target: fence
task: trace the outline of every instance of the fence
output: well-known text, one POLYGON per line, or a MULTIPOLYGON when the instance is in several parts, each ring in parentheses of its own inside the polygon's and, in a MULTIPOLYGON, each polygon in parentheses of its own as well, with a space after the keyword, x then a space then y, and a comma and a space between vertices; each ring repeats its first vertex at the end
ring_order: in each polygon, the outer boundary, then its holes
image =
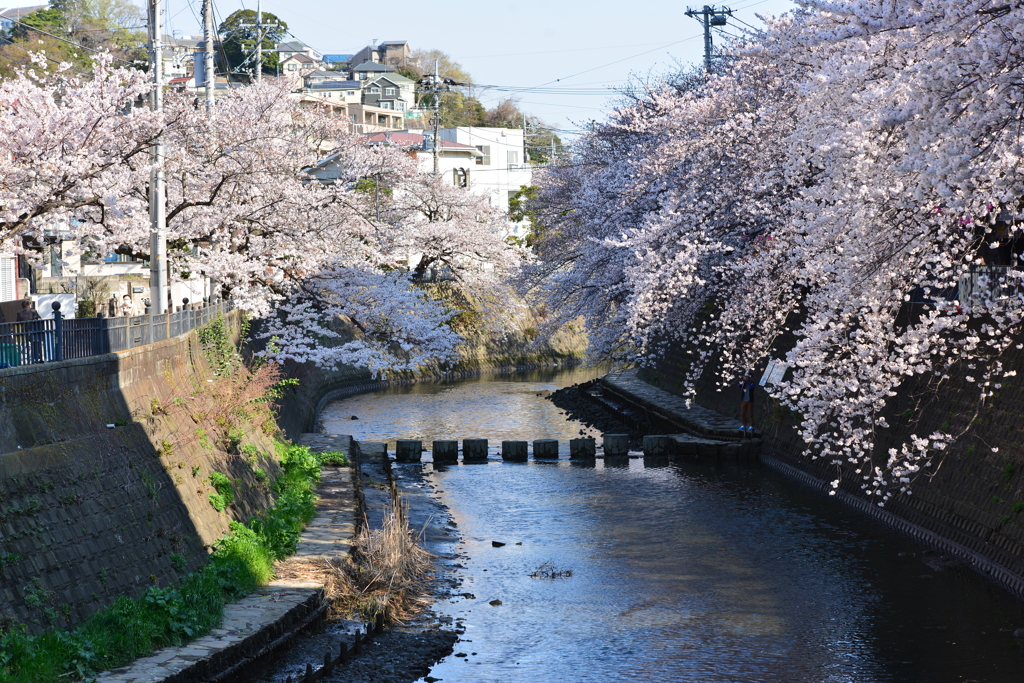
POLYGON ((231 310, 231 306, 224 302, 208 306, 195 306, 174 313, 110 318, 64 318, 56 309, 54 319, 0 324, 0 368, 81 358, 125 350, 178 336, 198 327, 231 310))

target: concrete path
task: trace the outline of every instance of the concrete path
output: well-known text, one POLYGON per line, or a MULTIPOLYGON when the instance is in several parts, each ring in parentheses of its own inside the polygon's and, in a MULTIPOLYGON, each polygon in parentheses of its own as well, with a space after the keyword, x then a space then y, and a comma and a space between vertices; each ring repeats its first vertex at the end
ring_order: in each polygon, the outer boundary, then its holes
MULTIPOLYGON (((222 625, 207 635, 181 647, 164 648, 127 666, 102 673, 95 679, 101 683, 166 683, 215 679, 224 671, 255 656, 302 626, 320 613, 324 604, 323 589, 320 582, 295 579, 278 579, 236 603, 225 605, 222 625)), ((317 504, 317 515, 301 536, 294 559, 301 560, 346 555, 350 550, 355 528, 356 506, 350 467, 325 467, 316 493, 321 497, 317 504)), ((298 442, 318 452, 335 451, 350 452, 351 437, 340 435, 305 434, 298 442)))
MULTIPOLYGON (((715 411, 692 404, 688 406, 685 399, 653 386, 639 379, 635 369, 608 374, 602 381, 605 386, 614 393, 670 421, 678 424, 694 434, 728 439, 743 438, 751 438, 740 434, 741 424, 739 420, 727 417, 715 411)), ((756 429, 752 436, 760 436, 756 429)))
POLYGON ((636 369, 609 374, 601 380, 607 390, 618 397, 686 430, 687 433, 670 435, 676 443, 676 455, 703 457, 736 456, 755 456, 759 454, 762 441, 759 432, 740 432, 740 420, 726 417, 715 411, 692 404, 688 406, 685 399, 639 380, 636 369))

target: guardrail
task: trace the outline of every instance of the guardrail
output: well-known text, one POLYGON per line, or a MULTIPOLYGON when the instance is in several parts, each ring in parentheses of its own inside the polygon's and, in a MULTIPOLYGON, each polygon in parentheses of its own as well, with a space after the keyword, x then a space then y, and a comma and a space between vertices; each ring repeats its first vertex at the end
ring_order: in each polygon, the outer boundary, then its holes
POLYGON ((0 368, 12 367, 81 358, 121 351, 178 336, 209 322, 219 315, 225 314, 233 308, 226 301, 206 306, 192 305, 181 311, 165 314, 107 318, 64 318, 59 311, 59 303, 54 302, 54 318, 41 320, 0 324, 0 368))

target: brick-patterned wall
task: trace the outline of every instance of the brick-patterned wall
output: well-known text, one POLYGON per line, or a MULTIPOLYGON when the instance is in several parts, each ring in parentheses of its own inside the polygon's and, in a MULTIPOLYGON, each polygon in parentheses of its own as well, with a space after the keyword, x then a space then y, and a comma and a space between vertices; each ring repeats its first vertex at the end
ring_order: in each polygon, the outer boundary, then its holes
MULTIPOLYGON (((884 455, 890 447, 899 447, 912 434, 927 435, 938 429, 955 433, 967 430, 947 451, 933 459, 933 466, 914 480, 912 495, 902 495, 887 502, 885 509, 912 523, 966 547, 1017 574, 1024 576, 1024 352, 1013 350, 1002 359, 1006 370, 1018 369, 1019 377, 997 379, 1003 386, 982 404, 977 385, 967 383, 960 374, 936 387, 920 377, 907 378, 885 414, 891 428, 879 431, 877 452, 884 455)), ((764 436, 767 453, 825 482, 837 479, 837 468, 803 455, 804 443, 795 429, 800 417, 777 405, 762 392, 755 405, 755 423, 764 436)), ((739 416, 739 389, 720 388, 710 371, 698 381, 696 403, 730 416, 739 416)), ((684 353, 666 355, 655 367, 640 372, 643 379, 670 392, 680 393, 685 369, 684 353)), ((844 491, 863 498, 860 475, 845 466, 839 473, 844 491)))
POLYGON ((279 472, 267 432, 272 427, 238 410, 229 415, 235 428, 245 435, 238 444, 225 442, 226 416, 213 408, 225 384, 209 368, 194 332, 184 336, 118 354, 40 366, 0 371, 0 619, 26 623, 35 631, 50 626, 72 626, 121 595, 137 595, 150 585, 167 585, 201 565, 213 543, 227 531, 230 520, 243 520, 270 505, 270 482, 279 472), (208 498, 214 491, 208 476, 216 470, 234 481, 236 501, 223 512, 216 512, 208 498))

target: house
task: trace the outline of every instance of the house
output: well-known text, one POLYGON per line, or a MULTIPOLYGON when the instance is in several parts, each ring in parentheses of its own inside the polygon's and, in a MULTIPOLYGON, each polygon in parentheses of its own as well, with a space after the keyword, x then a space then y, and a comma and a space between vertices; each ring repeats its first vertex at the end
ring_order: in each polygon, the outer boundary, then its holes
POLYGON ((15 27, 17 21, 30 14, 39 10, 47 9, 48 5, 44 4, 24 7, 8 8, 0 8, 0 32, 6 33, 15 27))
POLYGON ((397 73, 390 73, 371 80, 364 81, 362 99, 363 104, 404 112, 412 109, 415 103, 415 82, 397 73))
POLYGON ((350 63, 353 56, 352 54, 323 54, 323 61, 329 70, 341 70, 346 68, 350 63))
POLYGON ((319 63, 323 61, 323 56, 312 48, 300 41, 291 41, 277 44, 276 50, 282 63, 287 59, 296 55, 303 54, 313 61, 319 63))
POLYGON ((318 100, 325 100, 327 104, 338 105, 342 104, 349 105, 356 105, 361 104, 361 85, 358 81, 344 80, 327 80, 318 78, 309 82, 302 90, 303 94, 318 100))
POLYGON ((321 63, 315 60, 304 53, 293 53, 281 61, 279 67, 281 76, 289 81, 293 87, 300 87, 306 76, 319 69, 321 63))
POLYGON ((365 47, 350 57, 349 64, 361 64, 365 62, 375 63, 395 67, 406 66, 411 53, 411 49, 407 41, 386 41, 377 46, 375 40, 373 45, 365 47))
MULTIPOLYGON (((509 208, 509 197, 521 188, 532 184, 532 170, 525 158, 525 139, 522 129, 472 127, 459 127, 439 129, 439 137, 443 140, 473 147, 481 153, 474 161, 472 187, 474 191, 488 196, 492 205, 505 210, 509 208)), ((517 225, 513 231, 515 235, 525 234, 526 225, 517 225)))
POLYGON ((363 80, 361 81, 371 80, 385 74, 397 72, 394 67, 372 62, 364 62, 354 67, 350 67, 350 77, 354 80, 363 80))

